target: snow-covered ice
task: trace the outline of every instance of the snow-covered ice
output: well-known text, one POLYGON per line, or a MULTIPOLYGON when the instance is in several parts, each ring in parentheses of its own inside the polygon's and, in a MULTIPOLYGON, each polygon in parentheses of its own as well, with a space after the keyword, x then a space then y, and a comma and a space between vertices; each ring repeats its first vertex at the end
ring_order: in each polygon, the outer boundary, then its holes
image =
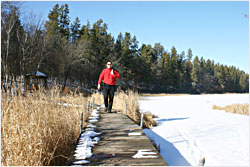
POLYGON ((144 131, 148 137, 155 141, 156 145, 160 145, 160 152, 169 165, 174 166, 195 166, 199 165, 199 160, 203 155, 205 158, 205 166, 249 166, 249 116, 229 113, 222 110, 213 110, 211 106, 215 105, 222 106, 239 103, 249 103, 249 94, 216 94, 212 95, 194 95, 172 96, 142 97, 146 100, 140 100, 140 112, 150 112, 158 116, 155 120, 157 121, 158 125, 152 128, 152 130, 144 129, 144 131))

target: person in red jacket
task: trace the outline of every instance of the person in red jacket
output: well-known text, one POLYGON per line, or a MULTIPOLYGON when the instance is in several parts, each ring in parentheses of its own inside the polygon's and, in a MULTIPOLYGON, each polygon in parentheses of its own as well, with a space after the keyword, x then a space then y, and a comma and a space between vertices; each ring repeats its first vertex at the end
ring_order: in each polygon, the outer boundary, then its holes
POLYGON ((99 77, 98 84, 98 89, 99 91, 101 87, 100 85, 103 80, 104 80, 103 91, 105 107, 105 112, 107 112, 111 113, 113 102, 115 90, 115 87, 116 79, 119 79, 120 77, 120 76, 117 70, 114 70, 112 67, 112 63, 113 62, 109 61, 107 63, 107 68, 102 70, 102 71, 99 77))

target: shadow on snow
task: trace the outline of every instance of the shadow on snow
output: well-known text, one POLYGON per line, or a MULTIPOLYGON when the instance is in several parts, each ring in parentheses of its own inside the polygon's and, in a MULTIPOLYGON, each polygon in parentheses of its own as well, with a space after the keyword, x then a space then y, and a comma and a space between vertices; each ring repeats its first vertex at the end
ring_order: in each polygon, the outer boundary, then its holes
MULTIPOLYGON (((149 139, 154 141, 157 146, 160 145, 160 153, 164 159, 168 164, 168 165, 173 166, 191 166, 191 165, 182 155, 175 147, 174 145, 151 130, 147 129, 143 129, 145 133, 148 137, 149 139)), ((176 119, 179 120, 181 119, 176 119)), ((184 119, 186 119, 185 117, 184 119)), ((172 120, 171 118, 170 120, 172 120)))
POLYGON ((161 119, 157 120, 157 125, 160 125, 166 121, 175 121, 188 119, 191 117, 185 117, 183 118, 173 118, 165 119, 161 119))

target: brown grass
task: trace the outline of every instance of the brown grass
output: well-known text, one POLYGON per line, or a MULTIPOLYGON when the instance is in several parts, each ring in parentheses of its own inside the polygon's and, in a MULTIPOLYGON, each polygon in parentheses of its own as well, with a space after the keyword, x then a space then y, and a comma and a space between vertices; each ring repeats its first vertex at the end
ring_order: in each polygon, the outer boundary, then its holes
MULTIPOLYGON (((141 115, 139 107, 139 94, 134 92, 130 90, 126 93, 122 91, 121 91, 115 95, 113 105, 113 109, 111 110, 117 110, 124 114, 126 114, 125 113, 126 103, 127 105, 127 116, 138 124, 140 124, 140 119, 141 115)), ((147 128, 152 128, 152 127, 157 125, 155 121, 153 120, 154 116, 150 113, 144 113, 144 117, 143 126, 147 128)), ((92 99, 93 97, 95 98, 95 102, 99 104, 104 104, 103 95, 101 94, 96 93, 92 95, 92 99)))
POLYGON ((1 166, 37 166, 60 165, 65 165, 68 156, 73 149, 80 132, 80 116, 82 111, 86 120, 85 108, 86 110, 86 99, 80 94, 77 95, 73 92, 63 96, 59 93, 62 91, 58 88, 53 88, 47 93, 42 90, 27 94, 24 96, 20 93, 15 96, 11 96, 11 92, 6 93, 2 92, 1 107, 1 166), (66 102, 68 106, 63 105, 66 102))
POLYGON ((247 104, 236 104, 228 105, 224 107, 220 107, 220 106, 213 105, 213 109, 224 110, 227 112, 236 113, 236 114, 249 115, 249 104, 245 103, 247 104))

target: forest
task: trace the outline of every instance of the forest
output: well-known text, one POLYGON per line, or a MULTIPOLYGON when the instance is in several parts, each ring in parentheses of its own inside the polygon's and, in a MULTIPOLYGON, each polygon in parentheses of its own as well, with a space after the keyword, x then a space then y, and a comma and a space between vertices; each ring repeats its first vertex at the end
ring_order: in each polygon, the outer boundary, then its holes
POLYGON ((160 43, 139 45, 139 41, 128 32, 121 33, 115 38, 108 30, 108 24, 101 19, 93 23, 87 22, 86 25, 81 25, 78 16, 72 20, 69 16, 70 11, 68 4, 60 5, 56 4, 50 12, 46 21, 31 13, 26 13, 26 17, 20 17, 24 14, 22 4, 17 2, 7 1, 1 1, 1 8, 1 77, 2 83, 8 83, 11 78, 22 76, 33 71, 40 71, 48 75, 51 80, 56 80, 64 86, 70 86, 74 82, 85 88, 96 88, 99 75, 106 66, 106 61, 112 61, 115 69, 118 70, 121 76, 117 83, 123 90, 131 89, 139 92, 162 93, 191 93, 195 94, 204 93, 244 93, 249 92, 249 74, 234 66, 227 66, 214 61, 193 55, 191 48, 186 51, 177 51, 174 45, 168 52, 160 43))

